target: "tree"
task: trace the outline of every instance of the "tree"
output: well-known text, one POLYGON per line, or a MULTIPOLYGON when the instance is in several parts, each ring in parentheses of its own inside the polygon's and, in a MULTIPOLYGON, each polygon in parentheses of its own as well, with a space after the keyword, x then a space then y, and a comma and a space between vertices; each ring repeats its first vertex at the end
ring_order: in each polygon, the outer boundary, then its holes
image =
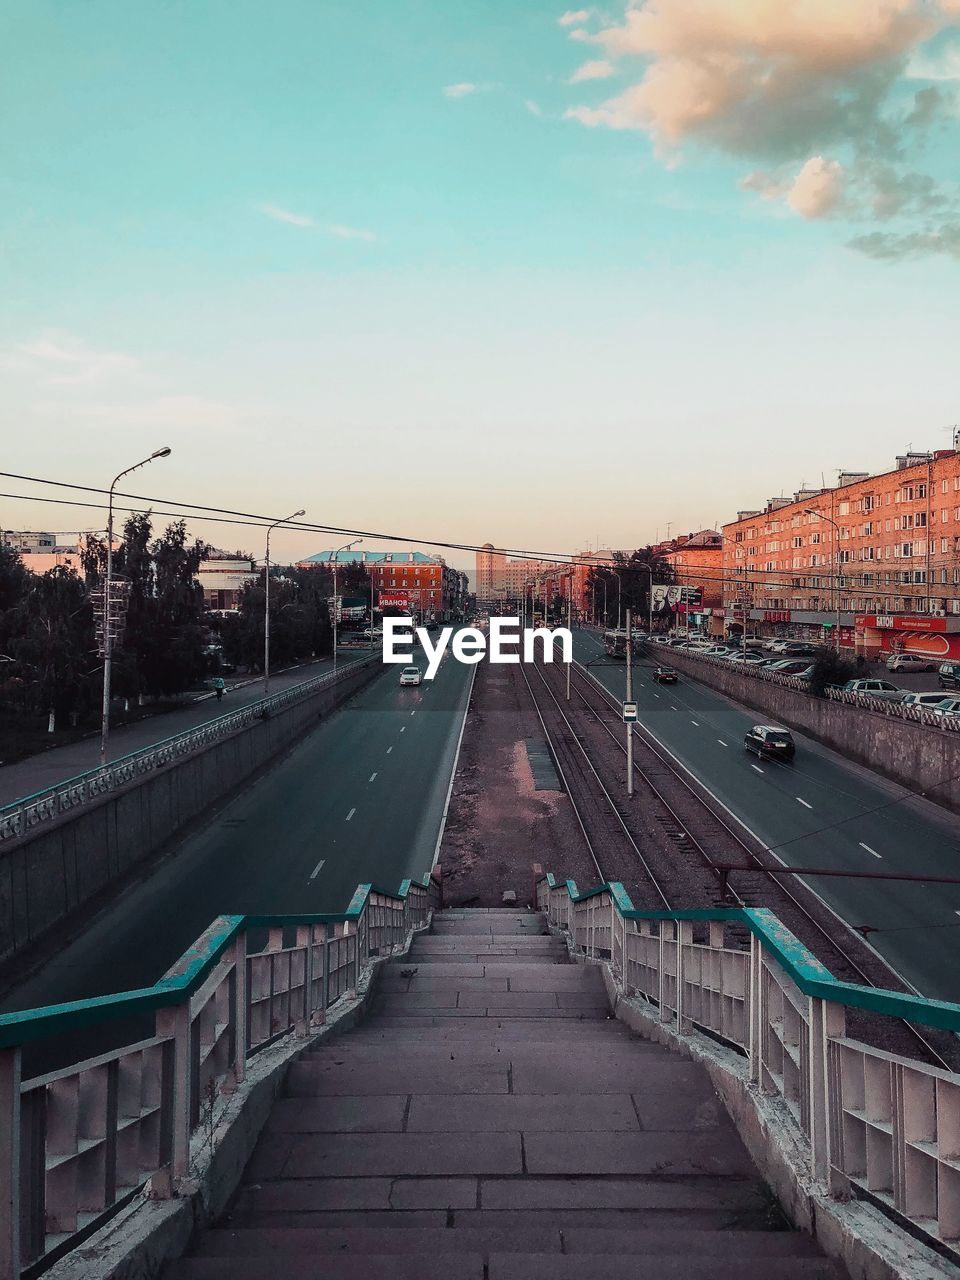
POLYGON ((838 653, 836 649, 821 649, 814 659, 809 688, 812 694, 819 697, 824 697, 828 687, 842 686, 847 680, 856 678, 859 673, 856 662, 850 658, 838 653))
POLYGON ((50 714, 55 721, 72 713, 83 714, 92 708, 98 697, 98 677, 100 666, 96 651, 92 608, 82 579, 71 569, 59 566, 32 580, 29 589, 15 611, 11 653, 20 669, 23 711, 50 714))
MULTIPOLYGON (((614 552, 612 564, 591 567, 587 577, 586 590, 589 611, 602 615, 605 593, 607 616, 601 620, 604 626, 616 621, 618 602, 624 621, 627 608, 631 609, 635 623, 643 623, 650 614, 650 581, 656 584, 676 584, 676 575, 672 565, 648 546, 633 551, 629 556, 620 551, 614 552)), ((653 614, 655 618, 673 612, 668 609, 653 614)))
MULTIPOLYGON (((332 590, 332 572, 325 567, 315 566, 307 568, 287 567, 270 574, 270 628, 271 668, 332 652, 332 632, 328 603, 332 590)), ((263 575, 258 581, 245 584, 240 596, 238 615, 224 620, 221 635, 224 657, 232 663, 259 671, 263 670, 265 596, 263 575)), ((338 593, 343 594, 338 570, 338 593)))

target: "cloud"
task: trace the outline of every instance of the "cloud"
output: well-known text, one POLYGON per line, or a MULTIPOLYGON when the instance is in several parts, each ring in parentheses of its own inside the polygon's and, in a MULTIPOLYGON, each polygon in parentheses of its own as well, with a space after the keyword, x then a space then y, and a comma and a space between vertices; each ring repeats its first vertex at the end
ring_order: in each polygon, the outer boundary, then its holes
POLYGON ((460 82, 444 86, 443 91, 444 95, 449 98, 455 99, 470 95, 479 91, 479 86, 470 82, 460 82))
POLYGON ((906 71, 907 76, 912 79, 949 82, 950 81, 960 81, 960 44, 952 44, 937 54, 919 53, 909 60, 906 71))
POLYGON ((821 218, 837 209, 843 194, 844 173, 841 164, 834 160, 826 160, 820 155, 809 158, 797 175, 785 196, 786 202, 796 213, 807 219, 821 218))
POLYGON ((42 332, 32 339, 15 345, 0 354, 0 365, 10 370, 31 373, 38 376, 49 385, 88 385, 101 383, 117 375, 128 374, 139 369, 139 360, 123 352, 93 348, 82 339, 64 331, 49 329, 42 332))
POLYGON ((306 229, 312 228, 316 226, 315 220, 306 215, 300 215, 271 204, 262 204, 258 206, 261 213, 274 220, 290 225, 306 229))
POLYGON ((375 242, 377 238, 376 234, 368 230, 337 224, 328 224, 321 229, 337 238, 360 240, 368 242, 375 242))
POLYGON ((585 9, 567 11, 558 18, 559 25, 566 27, 577 26, 589 20, 592 15, 592 11, 585 9))
MULTIPOLYGON (((909 200, 890 199, 890 190, 908 177, 905 158, 909 145, 915 152, 919 133, 935 124, 956 125, 955 97, 931 85, 908 97, 904 92, 907 77, 935 69, 943 78, 953 78, 953 57, 942 53, 935 64, 923 61, 928 43, 953 27, 960 14, 959 0, 692 0, 627 0, 622 20, 608 21, 597 29, 570 31, 569 38, 596 46, 603 62, 632 77, 626 88, 598 104, 570 106, 564 115, 587 127, 642 131, 652 139, 657 155, 668 164, 693 146, 763 163, 740 182, 766 199, 779 199, 802 218, 820 218, 836 212, 852 218, 900 215, 918 207, 917 175, 909 175, 916 194, 909 200)), ((930 189, 925 201, 947 197, 930 189)))
POLYGON ((941 225, 938 229, 903 233, 891 233, 875 231, 855 238, 848 242, 849 246, 873 258, 883 261, 896 261, 935 254, 943 254, 960 260, 960 222, 941 225))
POLYGON ((543 117, 543 111, 539 104, 531 99, 527 99, 524 103, 526 110, 536 117, 543 117))
POLYGON ((360 240, 374 243, 377 239, 376 233, 368 230, 335 223, 322 223, 307 215, 298 214, 271 204, 259 204, 259 211, 274 220, 303 229, 314 231, 341 239, 360 240))
POLYGON ((580 66, 571 76, 568 82, 572 84, 586 81, 609 78, 617 73, 615 67, 608 59, 598 59, 588 61, 580 66))

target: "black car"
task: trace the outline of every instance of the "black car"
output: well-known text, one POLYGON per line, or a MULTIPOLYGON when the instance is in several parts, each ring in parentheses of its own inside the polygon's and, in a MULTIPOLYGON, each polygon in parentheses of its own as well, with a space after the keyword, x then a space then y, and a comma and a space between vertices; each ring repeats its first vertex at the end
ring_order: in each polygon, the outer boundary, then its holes
POLYGON ((678 679, 677 671, 667 667, 659 666, 654 669, 653 677, 654 681, 660 683, 676 683, 678 679))
POLYGON ((817 647, 811 644, 800 642, 792 642, 785 645, 781 651, 784 657, 809 657, 816 656, 818 652, 817 647))
POLYGON ((941 689, 960 689, 960 662, 945 662, 938 668, 938 684, 941 689))
POLYGON ((755 725, 745 736, 745 749, 756 753, 759 758, 772 758, 784 760, 793 760, 795 753, 795 744, 790 732, 785 728, 767 725, 755 725))

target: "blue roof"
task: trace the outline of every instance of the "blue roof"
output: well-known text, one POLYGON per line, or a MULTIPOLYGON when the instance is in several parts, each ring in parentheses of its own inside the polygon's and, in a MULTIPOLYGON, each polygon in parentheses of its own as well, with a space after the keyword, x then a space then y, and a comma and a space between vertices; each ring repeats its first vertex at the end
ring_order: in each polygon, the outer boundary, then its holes
POLYGON ((367 564, 395 563, 400 564, 435 564, 441 561, 440 557, 428 555, 418 551, 406 550, 384 551, 362 551, 356 550, 335 552, 332 550, 319 552, 306 558, 302 563, 332 563, 335 557, 338 564, 356 563, 367 564))

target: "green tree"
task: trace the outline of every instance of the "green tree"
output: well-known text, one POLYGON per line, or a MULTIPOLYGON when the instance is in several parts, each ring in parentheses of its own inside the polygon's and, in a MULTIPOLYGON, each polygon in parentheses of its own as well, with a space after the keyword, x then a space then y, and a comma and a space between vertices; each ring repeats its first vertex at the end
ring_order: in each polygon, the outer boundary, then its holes
POLYGON ((56 721, 72 713, 82 715, 91 710, 98 697, 100 664, 96 650, 92 609, 83 580, 72 570, 60 565, 35 578, 15 611, 15 634, 12 638, 11 655, 19 665, 22 683, 22 709, 26 712, 52 714, 56 721))

